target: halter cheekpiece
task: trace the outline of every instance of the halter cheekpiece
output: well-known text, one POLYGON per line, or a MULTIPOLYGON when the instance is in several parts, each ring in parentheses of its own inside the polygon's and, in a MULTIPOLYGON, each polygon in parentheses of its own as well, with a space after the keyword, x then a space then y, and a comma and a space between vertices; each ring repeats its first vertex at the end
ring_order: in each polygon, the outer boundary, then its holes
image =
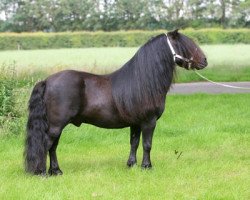
POLYGON ((166 35, 168 44, 173 56, 174 61, 176 64, 176 58, 178 58, 188 63, 188 69, 192 68, 191 67, 192 61, 193 61, 193 57, 192 57, 189 59, 185 58, 182 56, 176 53, 171 43, 167 34, 166 32, 165 35, 166 35))

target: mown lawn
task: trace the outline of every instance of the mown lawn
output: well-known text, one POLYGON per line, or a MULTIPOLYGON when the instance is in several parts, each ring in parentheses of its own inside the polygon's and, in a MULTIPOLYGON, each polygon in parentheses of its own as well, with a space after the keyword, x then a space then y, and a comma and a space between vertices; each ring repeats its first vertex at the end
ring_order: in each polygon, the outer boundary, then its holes
MULTIPOLYGON (((25 71, 30 74, 37 73, 38 70, 43 71, 44 77, 52 73, 66 68, 69 69, 76 69, 99 74, 109 73, 120 67, 134 55, 138 48, 87 48, 85 49, 68 49, 46 50, 9 51, 4 51, 0 52, 0 66, 5 65, 11 65, 15 62, 16 69, 21 73, 25 71)), ((206 69, 202 70, 202 74, 216 81, 250 81, 250 66, 249 62, 250 58, 250 45, 240 44, 236 44, 234 45, 204 45, 202 48, 207 56, 209 65, 206 69)), ((201 79, 196 74, 191 71, 181 70, 179 67, 179 70, 177 82, 185 82, 200 81, 201 79)))
POLYGON ((197 94, 195 95, 176 95, 168 96, 166 110, 163 116, 158 122, 153 143, 152 158, 153 170, 141 170, 140 165, 142 154, 142 148, 140 144, 138 157, 139 165, 130 170, 126 166, 129 150, 129 129, 113 130, 100 129, 89 125, 84 125, 79 128, 70 125, 64 130, 58 149, 59 162, 64 174, 63 176, 46 178, 30 176, 24 173, 22 156, 23 150, 25 113, 21 122, 21 135, 14 136, 10 133, 0 132, 0 199, 250 199, 250 99, 250 94, 213 95, 197 94), (177 160, 180 151, 182 153, 177 160))

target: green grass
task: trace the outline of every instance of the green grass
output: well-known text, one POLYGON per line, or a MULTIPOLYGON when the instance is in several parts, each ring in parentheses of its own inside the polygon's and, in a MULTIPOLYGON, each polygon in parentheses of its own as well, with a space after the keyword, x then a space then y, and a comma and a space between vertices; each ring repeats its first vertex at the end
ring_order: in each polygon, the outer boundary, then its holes
MULTIPOLYGON (((63 69, 75 69, 102 74, 111 72, 120 67, 134 55, 138 48, 87 48, 85 49, 68 49, 48 50, 4 51, 0 52, 0 65, 7 64, 11 64, 15 62, 18 71, 28 71, 29 74, 34 73, 38 70, 45 71, 44 76, 63 69)), ((250 45, 238 44, 234 45, 206 45, 202 47, 208 58, 209 67, 201 71, 202 74, 216 81, 250 81, 250 66, 249 62, 250 58, 250 45)), ((191 71, 181 70, 179 67, 177 81, 182 82, 199 81, 201 80, 196 74, 191 71)))
MULTIPOLYGON (((64 172, 64 176, 46 178, 30 176, 24 173, 22 156, 23 150, 23 134, 16 136, 6 133, 0 132, 0 199, 250 199, 250 126, 249 122, 250 116, 250 94, 210 95, 199 94, 195 95, 176 95, 168 96, 166 111, 158 123, 154 136, 152 154, 153 170, 142 171, 139 166, 129 169, 125 165, 129 151, 129 129, 113 130, 100 129, 89 125, 84 125, 79 128, 70 125, 64 130, 58 149, 59 164, 64 172), (175 154, 175 149, 183 153, 178 160, 175 154)), ((138 150, 138 160, 140 165, 142 155, 142 149, 141 144, 138 150)), ((21 120, 22 126, 20 132, 24 132, 25 120, 21 120)), ((25 114, 26 108, 20 103, 21 108, 25 114)), ((23 97, 23 102, 27 102, 27 95, 23 97)))
MULTIPOLYGON (((17 111, 19 117, 14 120, 11 117, 7 118, 0 130, 0 199, 250 199, 250 123, 250 94, 207 95, 203 94, 189 95, 168 95, 166 111, 158 123, 155 132, 153 143, 152 157, 153 169, 147 171, 141 170, 140 165, 142 158, 142 149, 141 144, 138 150, 138 166, 128 170, 126 163, 129 152, 129 129, 113 130, 100 129, 89 125, 84 125, 79 128, 69 125, 64 131, 58 149, 58 157, 61 168, 64 172, 64 176, 46 178, 30 176, 23 172, 23 150, 25 126, 27 118, 27 104, 31 88, 34 84, 33 79, 41 79, 54 72, 66 68, 73 68, 98 73, 107 73, 116 69, 128 60, 138 48, 91 48, 84 49, 37 50, 31 51, 8 51, 0 52, 0 65, 10 66, 11 74, 14 60, 18 73, 22 74, 15 90, 16 103, 12 108, 17 111), (182 153, 178 160, 175 150, 182 153)), ((210 45, 202 47, 208 56, 209 66, 200 72, 213 80, 222 81, 229 81, 250 80, 250 45, 210 45)), ((194 73, 183 70, 178 70, 178 81, 187 82, 200 80, 194 73)))

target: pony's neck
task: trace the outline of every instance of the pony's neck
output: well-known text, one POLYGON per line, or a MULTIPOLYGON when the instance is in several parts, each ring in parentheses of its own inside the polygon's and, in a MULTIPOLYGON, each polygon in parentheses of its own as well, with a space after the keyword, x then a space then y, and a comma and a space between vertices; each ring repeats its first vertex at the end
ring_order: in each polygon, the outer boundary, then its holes
POLYGON ((130 87, 139 87, 144 88, 143 91, 145 92, 150 90, 154 91, 158 91, 162 94, 167 92, 172 82, 174 74, 175 69, 175 65, 172 53, 168 45, 166 36, 163 34, 152 39, 140 48, 137 52, 123 67, 111 74, 112 80, 118 82, 123 83, 127 82, 126 87, 132 86, 130 87))
POLYGON ((150 107, 151 109, 158 106, 160 100, 162 102, 162 97, 165 96, 169 89, 172 82, 174 73, 175 65, 173 59, 172 54, 168 46, 166 36, 164 35, 159 35, 151 40, 141 47, 131 60, 128 61, 122 68, 111 74, 112 92, 115 101, 120 111, 127 112, 131 113, 137 110, 136 106, 140 106, 146 110, 150 107))
POLYGON ((175 66, 172 53, 168 44, 166 36, 163 34, 152 39, 147 43, 143 46, 140 49, 135 56, 131 60, 132 65, 130 66, 132 71, 135 73, 140 73, 141 87, 148 88, 148 90, 145 89, 144 91, 154 91, 154 93, 166 94, 168 91, 173 79, 174 74, 175 66))

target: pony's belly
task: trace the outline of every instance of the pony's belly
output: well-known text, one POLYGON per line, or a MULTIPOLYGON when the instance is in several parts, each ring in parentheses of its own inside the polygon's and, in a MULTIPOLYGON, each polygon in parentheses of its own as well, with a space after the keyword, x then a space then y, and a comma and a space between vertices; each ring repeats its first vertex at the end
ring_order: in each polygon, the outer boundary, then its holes
POLYGON ((107 105, 102 104, 101 106, 99 105, 94 105, 90 107, 83 112, 81 116, 82 122, 85 123, 91 124, 99 127, 106 128, 123 128, 129 126, 125 121, 121 119, 119 115, 111 105, 105 104, 107 105))
POLYGON ((124 123, 118 122, 113 122, 102 120, 98 120, 94 119, 96 120, 85 120, 84 123, 90 124, 101 128, 114 129, 124 128, 129 126, 129 125, 124 123))

